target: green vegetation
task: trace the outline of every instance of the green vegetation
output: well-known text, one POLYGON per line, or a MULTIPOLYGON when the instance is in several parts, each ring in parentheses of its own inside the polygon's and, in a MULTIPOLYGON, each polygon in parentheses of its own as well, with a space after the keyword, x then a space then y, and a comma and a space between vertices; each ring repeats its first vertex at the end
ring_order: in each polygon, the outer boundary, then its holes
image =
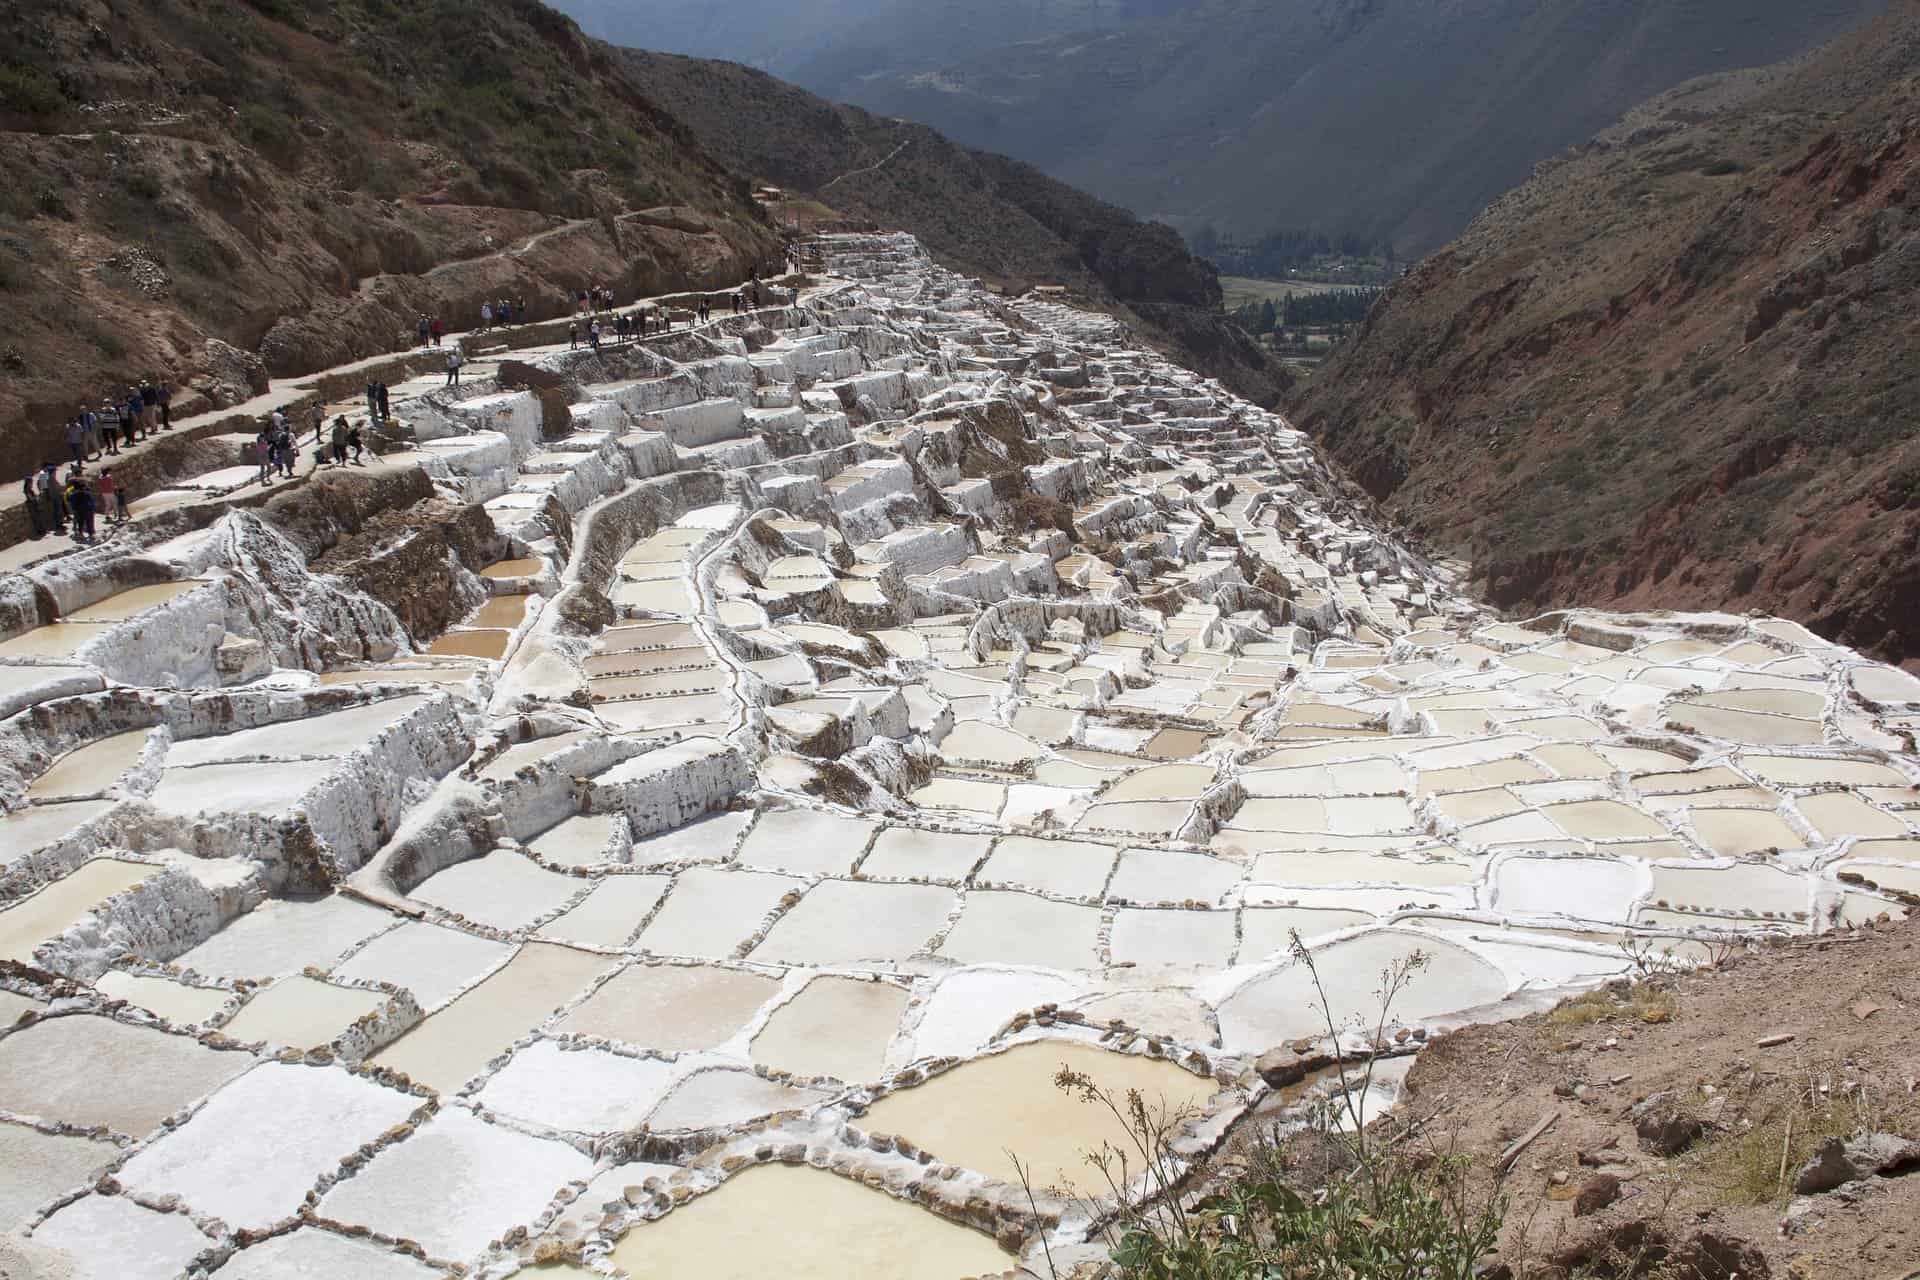
MULTIPOLYGON (((1336 1081, 1306 1129, 1290 1135, 1261 1135, 1239 1161, 1219 1170, 1189 1167, 1171 1145, 1184 1116, 1154 1109, 1135 1090, 1117 1098, 1085 1076, 1063 1068, 1055 1084, 1085 1104, 1108 1108, 1128 1134, 1126 1149, 1110 1145, 1088 1157, 1120 1207, 1104 1231, 1114 1261, 1129 1280, 1469 1280, 1495 1243, 1506 1208, 1505 1199, 1476 1192, 1464 1158, 1422 1142, 1418 1131, 1395 1118, 1370 1121, 1367 1100, 1373 1081, 1373 1057, 1351 1068, 1341 1063, 1336 1081), (1130 1186, 1146 1192, 1130 1203, 1121 1192, 1130 1186)), ((1418 951, 1382 971, 1378 1019, 1368 1042, 1384 1043, 1391 1006, 1428 959, 1418 951)), ((1330 1006, 1311 953, 1295 935, 1293 958, 1309 972, 1323 1010, 1330 1006)), ((1328 1019, 1330 1037, 1342 1030, 1328 1019)))
POLYGON ((66 108, 67 98, 59 82, 44 68, 25 63, 10 60, 0 64, 0 109, 31 116, 51 115, 66 108))

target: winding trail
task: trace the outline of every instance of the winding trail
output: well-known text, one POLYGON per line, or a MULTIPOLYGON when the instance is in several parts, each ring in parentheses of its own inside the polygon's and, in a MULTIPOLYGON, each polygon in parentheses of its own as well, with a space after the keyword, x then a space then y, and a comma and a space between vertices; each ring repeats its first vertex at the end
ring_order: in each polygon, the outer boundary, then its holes
POLYGON ((822 186, 819 190, 824 192, 845 179, 880 170, 911 145, 912 139, 908 138, 887 155, 875 164, 841 174, 822 186))

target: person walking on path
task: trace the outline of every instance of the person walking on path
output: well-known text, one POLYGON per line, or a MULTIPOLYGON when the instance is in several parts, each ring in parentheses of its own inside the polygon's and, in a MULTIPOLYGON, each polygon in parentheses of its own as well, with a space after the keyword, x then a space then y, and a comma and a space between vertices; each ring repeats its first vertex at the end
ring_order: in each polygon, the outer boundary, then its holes
POLYGON ((32 539, 37 540, 45 536, 47 529, 42 513, 39 497, 35 488, 35 474, 29 474, 23 482, 23 492, 24 504, 32 529, 32 539))
POLYGON ((138 392, 141 401, 142 415, 147 431, 151 433, 159 428, 158 389, 148 380, 142 380, 138 392))
POLYGON ((423 348, 429 346, 430 324, 428 317, 423 313, 418 318, 416 325, 416 332, 419 346, 423 348))
POLYGON ((70 475, 68 497, 73 519, 75 541, 91 543, 95 540, 95 498, 83 476, 77 473, 70 475))
POLYGON ((102 457, 105 453, 97 416, 81 405, 78 415, 82 425, 84 440, 88 449, 90 460, 102 457))
POLYGON ((331 447, 334 464, 340 466, 345 464, 348 433, 347 428, 347 420, 343 415, 335 419, 331 434, 331 447))
POLYGON ((171 430, 170 411, 171 393, 170 384, 165 381, 161 381, 156 390, 156 398, 160 425, 163 430, 171 430))
POLYGON ((431 344, 435 347, 439 347, 444 330, 441 320, 436 316, 431 319, 430 328, 431 344))
POLYGON ((380 421, 385 422, 391 419, 390 404, 390 395, 388 386, 383 381, 377 382, 379 410, 378 415, 380 421))
POLYGON ((597 317, 590 321, 588 329, 588 340, 593 351, 597 354, 600 349, 601 328, 597 317))
POLYGON ((156 429, 146 416, 144 405, 137 390, 129 389, 125 402, 126 418, 141 428, 144 436, 151 437, 156 429))
POLYGON ((569 350, 577 349, 579 336, 578 331, 578 322, 570 320, 568 327, 569 350))
POLYGON ((111 415, 115 421, 124 444, 129 447, 140 438, 135 420, 129 412, 126 403, 110 404, 104 402, 101 411, 101 416, 111 415))
POLYGON ((86 453, 84 429, 79 418, 75 417, 68 420, 65 427, 65 438, 72 461, 77 463, 85 460, 86 453))
POLYGON ((263 426, 256 436, 254 443, 254 452, 257 465, 257 480, 264 486, 271 482, 273 467, 273 456, 272 435, 270 426, 263 426))
POLYGON ((362 436, 362 423, 356 420, 349 428, 346 442, 352 451, 352 460, 355 465, 364 465, 361 460, 364 447, 362 436))
POLYGON ((480 306, 480 331, 485 332, 491 327, 493 318, 493 310, 490 303, 483 301, 480 306))
POLYGON ((709 298, 703 295, 699 302, 698 313, 698 320, 701 325, 705 325, 710 321, 711 307, 709 298))
POLYGON ((455 345, 449 347, 446 359, 446 376, 444 387, 457 387, 460 382, 460 372, 463 361, 459 348, 455 345))
POLYGON ((83 419, 88 419, 97 424, 100 433, 104 440, 105 453, 116 456, 119 452, 119 420, 117 415, 100 415, 82 406, 81 415, 83 419))
POLYGON ((116 524, 125 524, 124 505, 118 485, 110 468, 102 471, 96 485, 99 515, 116 524))
POLYGON ((378 385, 376 381, 370 380, 365 386, 365 396, 369 414, 378 416, 378 385))

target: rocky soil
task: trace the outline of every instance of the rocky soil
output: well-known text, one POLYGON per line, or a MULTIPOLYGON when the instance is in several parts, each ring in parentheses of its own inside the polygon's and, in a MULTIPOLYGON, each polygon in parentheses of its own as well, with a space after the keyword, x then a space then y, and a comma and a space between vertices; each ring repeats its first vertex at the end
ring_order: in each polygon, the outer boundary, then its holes
POLYGON ((1903 428, 1913 398, 1920 232, 1910 195, 1920 123, 1911 102, 1920 62, 1920 5, 1901 0, 1872 28, 1794 64, 1686 84, 1536 171, 1533 181, 1501 198, 1454 244, 1421 264, 1381 300, 1361 332, 1294 402, 1295 416, 1429 544, 1469 558, 1493 603, 1518 609, 1586 599, 1640 608, 1703 599, 1789 614, 1832 637, 1897 662, 1920 656, 1920 614, 1914 613, 1913 551, 1920 538, 1920 447, 1903 428))
POLYGON ((1644 1274, 1666 1259, 1688 1276, 1836 1280, 1906 1280, 1920 1258, 1920 1161, 1920 983, 1915 982, 1920 926, 1909 923, 1737 952, 1710 969, 1638 983, 1628 980, 1519 1021, 1477 1026, 1438 1038, 1419 1055, 1401 1105, 1437 1148, 1466 1154, 1490 1185, 1502 1156, 1519 1146, 1498 1189, 1511 1199, 1500 1251, 1514 1274, 1644 1274), (1523 1147, 1517 1142, 1548 1118, 1552 1125, 1523 1147))
POLYGON ((537 5, 428 3, 399 10, 356 0, 313 6, 211 4, 187 0, 137 6, 32 2, 9 8, 0 89, 0 158, 10 177, 0 201, 0 290, 13 317, 0 352, 0 470, 12 476, 58 445, 57 426, 78 404, 147 377, 174 383, 176 414, 233 404, 264 388, 266 377, 300 374, 405 346, 421 312, 467 330, 485 299, 523 298, 535 320, 564 313, 570 291, 602 283, 622 297, 730 283, 778 255, 778 236, 733 176, 572 23, 537 5))

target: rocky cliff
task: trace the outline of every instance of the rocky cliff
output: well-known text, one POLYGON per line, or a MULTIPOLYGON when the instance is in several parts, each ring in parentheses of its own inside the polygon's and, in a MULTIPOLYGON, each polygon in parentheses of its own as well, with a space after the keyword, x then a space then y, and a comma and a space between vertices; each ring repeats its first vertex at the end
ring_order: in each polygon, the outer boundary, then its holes
POLYGON ((1898 661, 1920 656, 1920 443, 1911 431, 1920 330, 1920 222, 1911 181, 1920 151, 1920 5, 1904 0, 1873 26, 1796 63, 1693 82, 1651 102, 1588 143, 1542 165, 1532 180, 1494 203, 1458 241, 1423 263, 1380 300, 1360 333, 1298 397, 1294 412, 1370 489, 1431 544, 1470 558, 1494 603, 1531 608, 1578 598, 1633 606, 1712 602, 1789 613, 1828 635, 1898 661))
POLYGON ((57 441, 56 426, 78 401, 147 377, 173 380, 185 410, 244 397, 250 385, 222 373, 223 345, 259 354, 269 374, 299 374, 396 347, 422 311, 470 328, 484 299, 524 298, 535 317, 556 315, 568 290, 602 282, 624 295, 740 279, 753 264, 778 255, 778 239, 733 174, 644 94, 609 48, 587 39, 568 20, 530 0, 293 3, 163 0, 135 5, 24 0, 1 18, 9 52, 0 56, 0 157, 9 179, 0 195, 0 282, 12 319, 0 351, 0 469, 12 475, 57 441))

